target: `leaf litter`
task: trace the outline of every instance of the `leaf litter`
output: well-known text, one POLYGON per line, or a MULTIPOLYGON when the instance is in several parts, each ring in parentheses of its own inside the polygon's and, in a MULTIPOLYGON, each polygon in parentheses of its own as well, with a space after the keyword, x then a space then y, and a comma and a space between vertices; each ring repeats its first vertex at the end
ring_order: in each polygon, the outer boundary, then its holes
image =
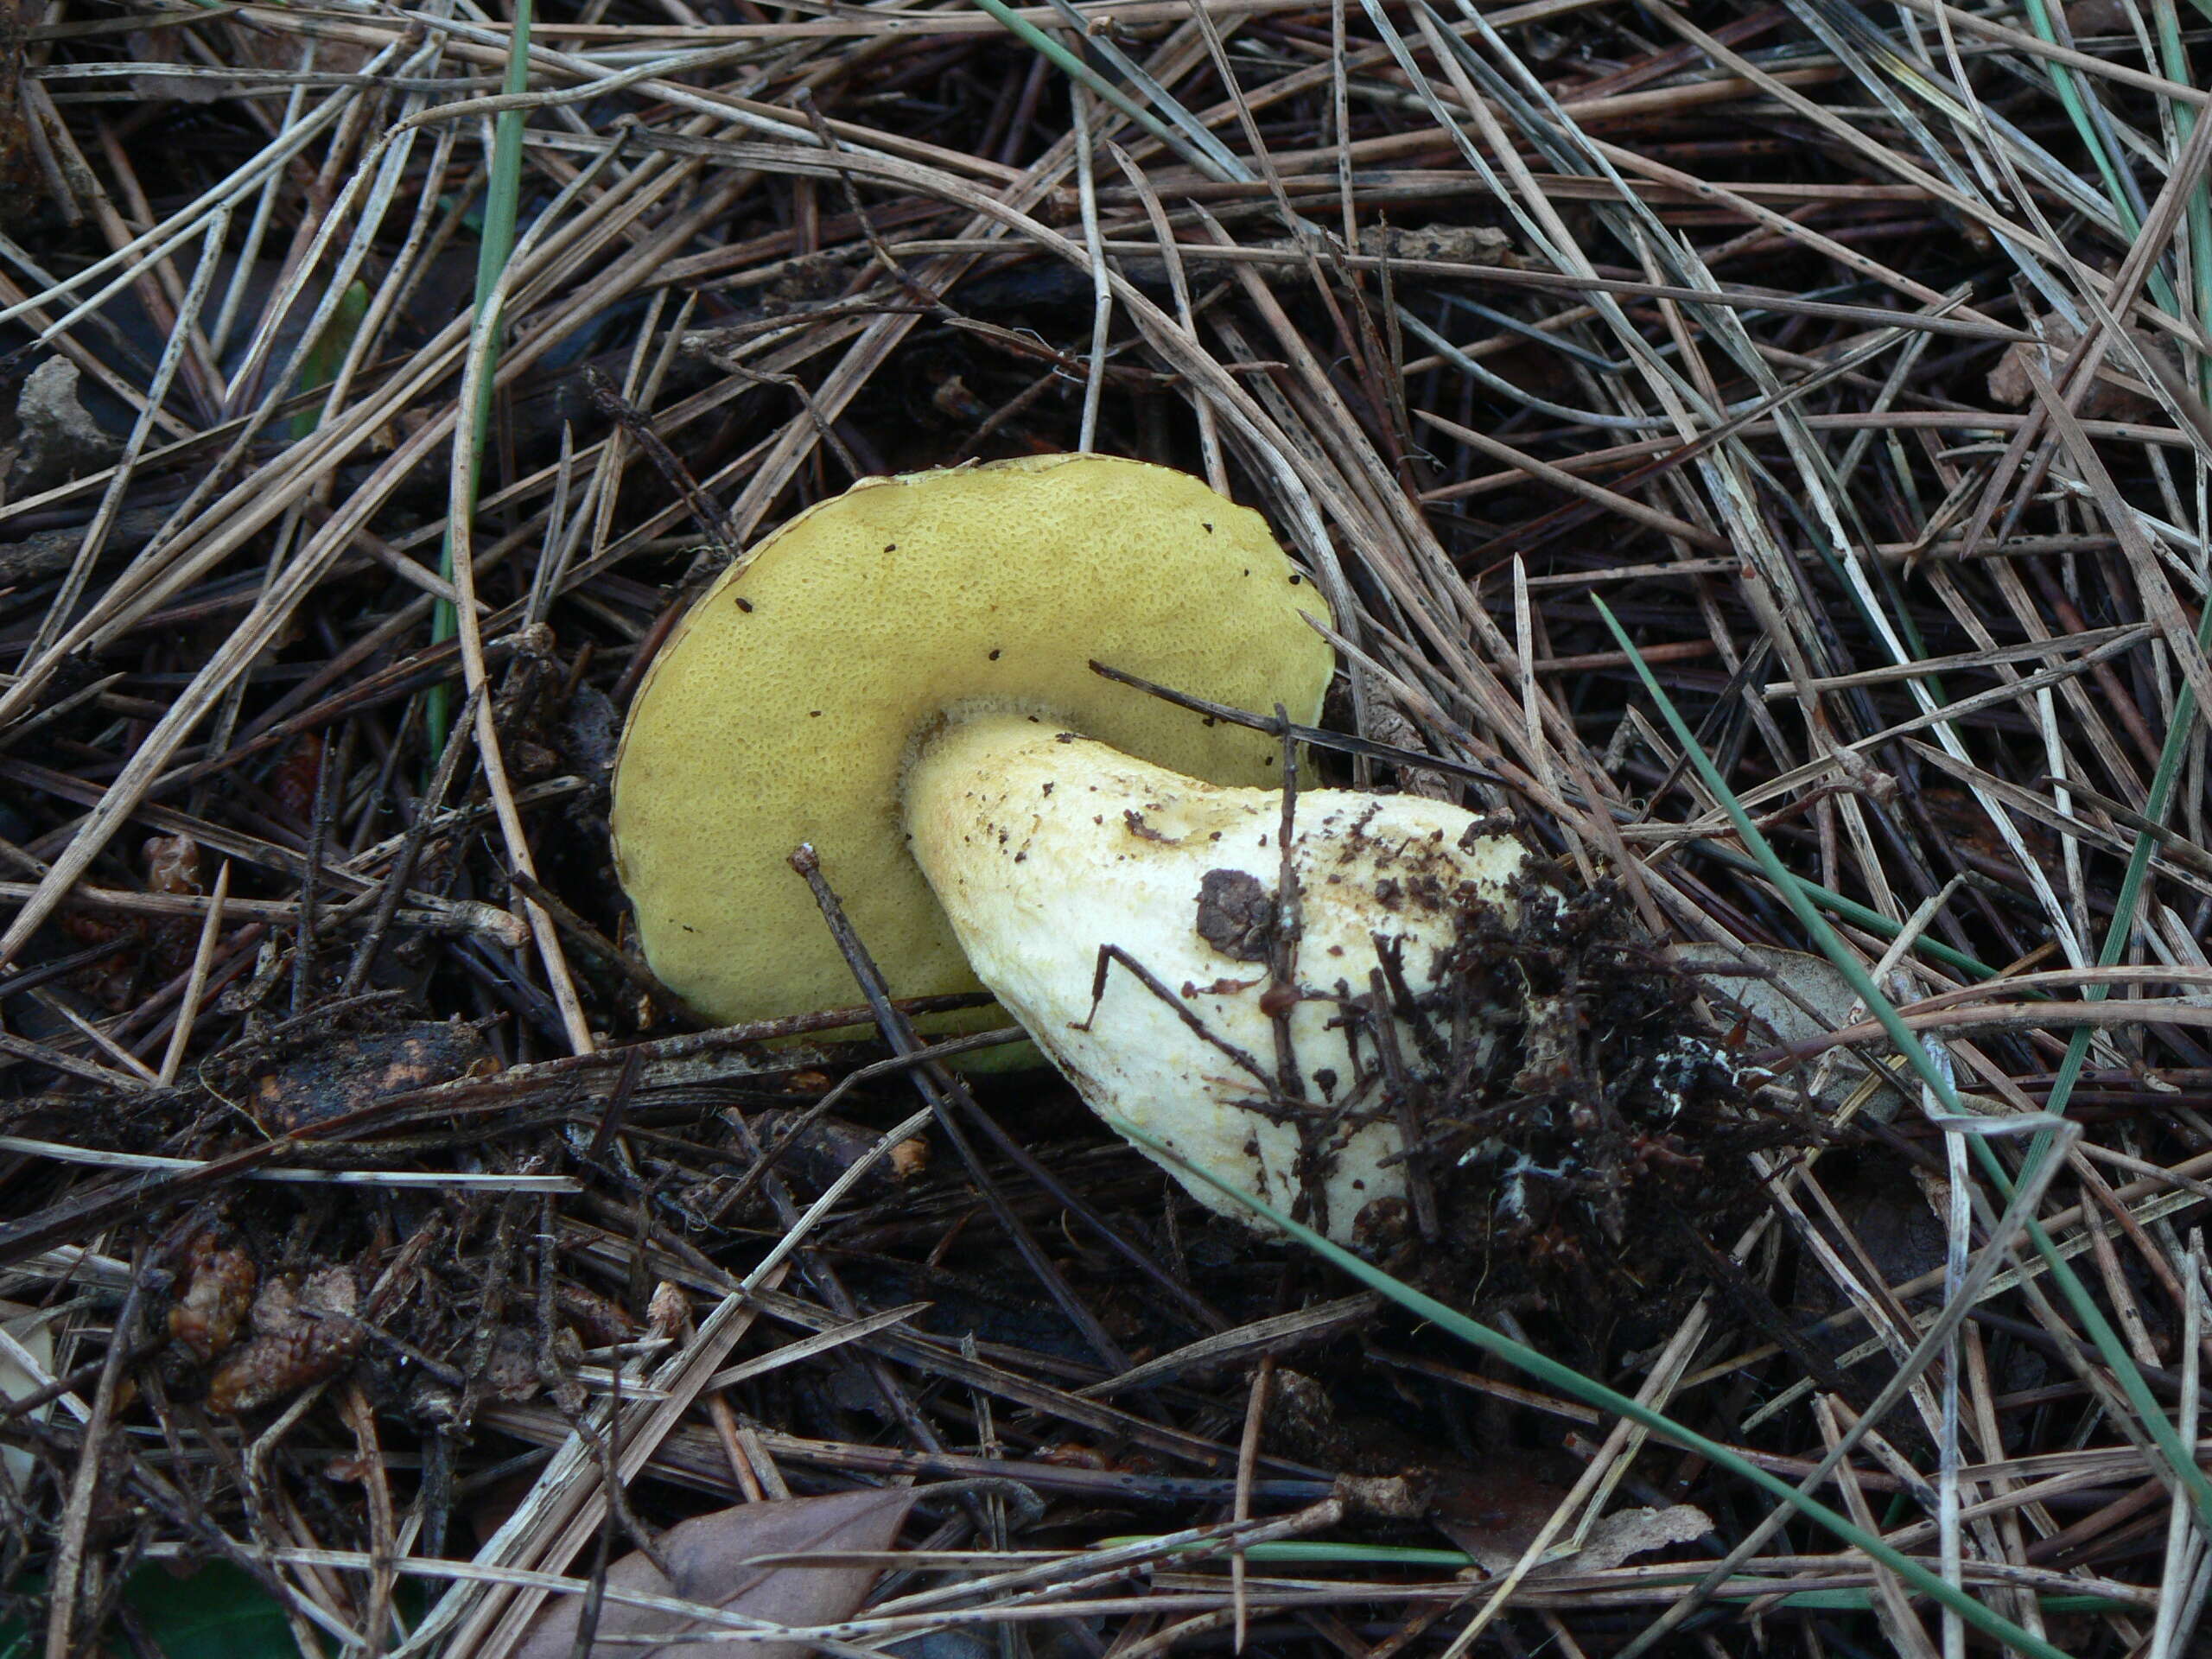
POLYGON ((111 16, 56 2, 8 10, 0 58, 0 1129, 6 1465, 0 1595, 57 1652, 187 1635, 172 1573, 249 1589, 300 1651, 569 1652, 597 1583, 602 1647, 652 1573, 804 1545, 769 1517, 848 1503, 879 1527, 828 1567, 774 1568, 697 1598, 836 1590, 761 1616, 866 1640, 1136 1658, 1172 1647, 1623 1652, 1663 1613, 1677 1650, 1955 1649, 1961 1630, 1853 1550, 1795 1522, 1693 1591, 1763 1514, 1742 1483, 1356 1298, 1326 1269, 1193 1206, 1045 1078, 979 1072, 910 1133, 909 1058, 844 1040, 864 1003, 766 1029, 698 1032, 638 963, 607 854, 605 782, 622 710, 685 597, 742 544, 857 476, 1078 443, 1200 471, 1264 511, 1332 597, 1349 668, 1325 723, 1364 745, 1321 767, 1509 814, 1561 874, 1527 938, 1471 935, 1459 995, 1516 1009, 1509 1042, 1436 1095, 1415 1155, 1443 1220, 1398 1217, 1369 1243, 1396 1271, 1793 1479, 1841 1443, 1983 1254, 2034 1138, 1967 1140, 1827 950, 1865 969, 1972 1114, 2081 1131, 2035 1214, 2051 1249, 2011 1260, 1821 1494, 2070 1654, 2186 1653, 2212 1576, 2187 1483, 2157 1440, 2199 1437, 2212 1076, 2202 685, 2206 462, 2202 41, 2171 6, 1627 7, 1114 3, 1036 11, 617 2, 537 16, 518 98, 517 226, 469 560, 441 567, 511 10, 243 7, 111 16), (1755 860, 1598 613, 1602 598, 1832 932, 1817 938, 1755 860), (1554 1520, 1578 1551, 1516 1567, 1554 1520))

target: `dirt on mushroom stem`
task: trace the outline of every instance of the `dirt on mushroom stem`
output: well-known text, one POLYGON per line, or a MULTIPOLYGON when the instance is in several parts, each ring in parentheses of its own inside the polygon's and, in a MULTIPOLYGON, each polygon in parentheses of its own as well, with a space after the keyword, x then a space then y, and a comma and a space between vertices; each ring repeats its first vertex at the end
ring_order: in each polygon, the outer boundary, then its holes
POLYGON ((910 762, 905 788, 910 844, 974 969, 1094 1109, 1167 1147, 1169 1172, 1209 1210, 1262 1227, 1211 1181, 1258 1196, 1336 1241, 1365 1250, 1456 1306, 1521 1311, 1573 1307, 1580 1341, 1624 1319, 1642 1329, 1673 1317, 1758 1202, 1745 1151, 1791 1139, 1797 1128, 1752 1113, 1742 1079, 1681 973, 1636 936, 1618 895, 1536 860, 1499 823, 1433 801, 1325 788, 1299 793, 1205 785, 1035 720, 978 713, 950 723, 910 762))
MULTIPOLYGON (((1595 1360, 1666 1332, 1713 1278, 1713 1264, 1764 1203, 1753 1153, 1788 1154, 1815 1133, 1732 1058, 1732 1040, 1700 1011, 1696 983, 1641 938, 1618 888, 1609 881, 1585 890, 1560 867, 1534 861, 1515 881, 1510 906, 1470 898, 1459 903, 1453 946, 1418 994, 1383 954, 1395 1013, 1419 1033, 1418 1065, 1351 1082, 1346 1099, 1372 1090, 1412 1108, 1406 1160, 1409 1186, 1426 1186, 1434 1203, 1435 1236, 1425 1236, 1408 1199, 1380 1199, 1361 1213, 1353 1246, 1400 1278, 1478 1314, 1573 1313, 1557 1329, 1595 1360)), ((1372 998, 1347 998, 1343 1017, 1374 1027, 1372 998)), ((1355 1050, 1379 1068, 1370 1040, 1355 1050)))

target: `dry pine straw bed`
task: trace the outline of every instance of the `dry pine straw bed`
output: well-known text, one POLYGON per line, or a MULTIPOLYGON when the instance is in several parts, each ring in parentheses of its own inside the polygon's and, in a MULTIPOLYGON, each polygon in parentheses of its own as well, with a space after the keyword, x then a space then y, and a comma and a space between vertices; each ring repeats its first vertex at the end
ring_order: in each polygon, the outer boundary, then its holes
MULTIPOLYGON (((1697 943, 1713 1030, 1748 1077, 1685 1141, 1651 1242, 1611 1194, 1543 1271, 1497 1249, 1399 1258, 1433 1290, 1789 1477, 1853 1432, 1971 1262, 2042 1139, 1999 1135, 1980 1160, 1838 976, 1783 954, 1814 944, 1602 620, 1610 606, 1743 806, 1974 1113, 2075 1126, 2033 1208, 2063 1262, 2005 1266, 1818 1495, 2070 1654, 2202 1653, 2207 1536, 2169 1450, 2198 1434, 2205 1270, 2195 1230, 2212 1154, 2204 755, 2208 257, 2201 17, 2159 3, 1404 5, 1243 0, 998 8, 604 0, 540 16, 514 99, 505 7, 244 4, 217 10, 11 0, 0 143, 8 467, 0 518, 0 1261, 9 1313, 0 1580, 29 1642, 153 1653, 172 1632, 124 1591, 188 1563, 230 1562, 307 1647, 514 1654, 543 1596, 689 1515, 777 1497, 917 1483, 861 1643, 938 1659, 1245 1645, 1267 1653, 1615 1652, 1670 1608, 1662 1652, 1935 1653, 1955 1631, 1865 1555, 1792 1520, 1694 1596, 1688 1586, 1766 1516, 1758 1491, 1391 1313, 1312 1258, 1208 1216, 1038 1075, 944 1085, 874 1049, 691 1030, 628 946, 604 823, 612 744, 643 666, 685 598, 734 549, 858 475, 1091 445, 1187 467, 1264 510, 1336 601, 1351 664, 1330 723, 1440 763, 1319 762, 1515 817, 1638 970, 1615 991, 1683 1018, 1662 948, 1697 943), (1098 1552, 1107 1538, 1220 1530, 1447 1553, 1329 1562, 1098 1552), (480 251, 508 199, 520 208, 481 442, 461 397, 480 251), (936 1119, 824 1209, 814 1200, 919 1102, 936 1119)), ((1466 1191, 1457 1236, 1491 1239, 1491 1199, 1466 1191)))

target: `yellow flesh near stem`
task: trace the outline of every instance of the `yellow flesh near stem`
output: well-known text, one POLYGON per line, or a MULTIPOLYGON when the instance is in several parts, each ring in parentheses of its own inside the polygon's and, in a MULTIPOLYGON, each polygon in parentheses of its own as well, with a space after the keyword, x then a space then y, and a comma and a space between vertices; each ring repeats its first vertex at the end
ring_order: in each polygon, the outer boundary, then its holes
POLYGON ((1303 618, 1329 621, 1327 605, 1282 554, 1261 517, 1170 468, 1099 456, 1055 456, 863 483, 798 517, 715 582, 680 623, 639 688, 618 760, 613 815, 617 863, 652 969, 704 1018, 735 1024, 857 1002, 855 982, 787 856, 808 842, 897 996, 973 990, 977 984, 905 842, 899 788, 910 747, 938 720, 976 707, 1027 711, 1206 782, 1265 786, 1280 772, 1274 739, 1198 716, 1090 672, 1094 659, 1205 699, 1312 722, 1334 664, 1331 646, 1303 618))

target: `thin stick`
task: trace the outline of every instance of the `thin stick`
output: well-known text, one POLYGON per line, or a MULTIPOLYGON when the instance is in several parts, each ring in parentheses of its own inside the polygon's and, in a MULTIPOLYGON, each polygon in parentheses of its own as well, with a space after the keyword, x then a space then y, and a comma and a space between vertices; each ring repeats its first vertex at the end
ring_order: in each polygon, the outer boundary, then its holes
POLYGON ((189 975, 178 1006, 175 1021, 157 1074, 161 1085, 173 1085, 194 1030, 217 943, 220 936, 231 880, 232 863, 226 858, 219 868, 210 893, 189 975))
POLYGON ((1114 296, 1105 265, 1098 218, 1093 149, 1087 97, 1081 85, 1071 81, 1070 91, 1081 213, 1085 246, 1089 255, 1094 294, 1090 372, 1085 385, 1077 448, 1086 453, 1095 450, 1098 417, 1103 396, 1114 296))

